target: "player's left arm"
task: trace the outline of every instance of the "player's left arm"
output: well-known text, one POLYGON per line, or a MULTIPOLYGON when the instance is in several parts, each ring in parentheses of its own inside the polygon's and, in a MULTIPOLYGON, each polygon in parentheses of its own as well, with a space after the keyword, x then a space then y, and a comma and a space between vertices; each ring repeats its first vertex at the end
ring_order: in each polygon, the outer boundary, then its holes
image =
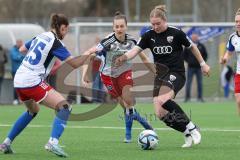
POLYGON ((21 54, 25 54, 29 51, 28 50, 25 45, 23 45, 19 48, 19 52, 23 53, 21 54))
POLYGON ((183 46, 184 45, 186 47, 191 49, 191 51, 198 61, 201 67, 201 69, 203 73, 205 76, 209 76, 210 72, 210 68, 206 63, 203 58, 199 50, 195 44, 189 39, 183 31, 179 31, 178 34, 179 32, 178 36, 179 40, 183 46))
POLYGON ((35 38, 34 36, 34 38, 24 44, 19 48, 19 52, 21 52, 23 54, 27 54, 28 51, 32 43, 32 42, 35 38))
POLYGON ((191 50, 194 56, 195 56, 199 63, 201 67, 202 71, 204 75, 209 76, 210 68, 206 63, 203 58, 199 50, 195 44, 192 44, 191 46, 191 50))
POLYGON ((145 55, 146 54, 142 52, 140 53, 139 54, 139 55, 142 61, 151 72, 155 75, 156 73, 156 68, 154 64, 150 62, 149 58, 145 55))

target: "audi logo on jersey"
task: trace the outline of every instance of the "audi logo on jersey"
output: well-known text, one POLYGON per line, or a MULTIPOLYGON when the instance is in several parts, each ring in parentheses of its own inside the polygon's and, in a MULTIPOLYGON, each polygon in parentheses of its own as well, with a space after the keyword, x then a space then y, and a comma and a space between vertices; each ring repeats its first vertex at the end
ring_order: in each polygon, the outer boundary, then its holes
POLYGON ((171 54, 173 49, 171 46, 157 46, 153 48, 153 52, 156 54, 171 54))

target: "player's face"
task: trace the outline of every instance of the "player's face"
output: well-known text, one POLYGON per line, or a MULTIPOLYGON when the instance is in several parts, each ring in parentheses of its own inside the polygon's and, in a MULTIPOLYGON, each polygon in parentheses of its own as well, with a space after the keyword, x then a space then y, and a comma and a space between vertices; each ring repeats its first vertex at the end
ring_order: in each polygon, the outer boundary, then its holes
POLYGON ((115 21, 114 19, 113 26, 113 30, 115 33, 117 37, 121 37, 125 36, 126 30, 127 30, 127 26, 125 20, 123 19, 116 19, 115 21))
POLYGON ((63 39, 67 33, 69 28, 70 27, 66 25, 62 25, 60 26, 60 30, 61 38, 59 39, 63 39))
POLYGON ((237 31, 240 32, 240 15, 236 15, 238 16, 235 16, 235 26, 237 31))
POLYGON ((166 21, 161 18, 157 17, 152 17, 151 16, 150 21, 152 25, 153 30, 157 33, 160 33, 166 30, 166 25, 167 27, 166 22, 166 21))

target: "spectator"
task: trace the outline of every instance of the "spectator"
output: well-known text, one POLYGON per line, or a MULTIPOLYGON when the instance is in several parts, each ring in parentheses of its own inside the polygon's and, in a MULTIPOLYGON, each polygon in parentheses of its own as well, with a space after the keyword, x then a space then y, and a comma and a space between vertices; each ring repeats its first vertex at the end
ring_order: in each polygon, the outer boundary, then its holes
POLYGON ((99 58, 95 57, 92 62, 92 81, 93 79, 92 88, 92 102, 94 103, 105 102, 105 97, 106 95, 104 93, 104 88, 103 84, 101 80, 99 69, 101 65, 101 60, 99 58))
POLYGON ((231 82, 232 82, 232 78, 234 74, 232 67, 228 65, 224 65, 223 69, 221 73, 221 84, 223 88, 224 92, 224 98, 229 98, 230 89, 231 90, 233 90, 233 86, 231 82))
POLYGON ((6 64, 8 60, 7 59, 6 52, 0 43, 0 96, 1 94, 1 88, 5 72, 5 62, 6 64))
MULTIPOLYGON (((12 49, 10 51, 10 55, 12 66, 12 67, 11 73, 14 80, 15 75, 17 70, 21 64, 23 59, 24 59, 24 55, 20 52, 19 53, 19 48, 23 45, 23 41, 19 39, 16 41, 16 45, 14 45, 12 49)), ((13 89, 13 94, 14 98, 13 103, 15 105, 19 104, 18 96, 15 89, 13 89)))
MULTIPOLYGON (((197 85, 197 100, 200 102, 204 102, 203 96, 202 77, 202 73, 201 68, 198 61, 193 54, 190 49, 185 48, 184 52, 184 58, 187 63, 188 63, 187 74, 186 89, 185 98, 185 102, 186 102, 190 101, 191 97, 191 88, 193 76, 196 75, 197 85)), ((205 62, 207 60, 207 56, 208 56, 205 46, 201 43, 199 42, 199 38, 197 34, 195 33, 193 33, 191 37, 192 41, 196 44, 205 62)))
MULTIPOLYGON (((92 102, 94 103, 105 102, 106 95, 104 91, 104 86, 101 79, 99 69, 101 65, 101 61, 100 57, 96 56, 92 61, 92 82, 93 80, 92 85, 92 102)), ((95 42, 97 45, 100 41, 100 38, 98 37, 96 37, 95 42)))

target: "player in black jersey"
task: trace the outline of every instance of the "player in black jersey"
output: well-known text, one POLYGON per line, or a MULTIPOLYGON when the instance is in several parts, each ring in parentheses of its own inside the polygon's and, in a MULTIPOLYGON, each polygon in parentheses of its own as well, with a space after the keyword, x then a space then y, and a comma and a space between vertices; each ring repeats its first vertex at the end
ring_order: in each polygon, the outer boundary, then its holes
POLYGON ((185 84, 185 72, 183 54, 183 46, 190 48, 192 52, 200 64, 202 71, 204 75, 209 75, 210 67, 206 64, 201 55, 195 44, 193 44, 183 31, 177 28, 170 26, 168 26, 167 22, 165 6, 161 5, 155 7, 150 14, 150 21, 152 25, 152 29, 143 34, 135 47, 125 54, 117 59, 116 58, 115 64, 118 65, 127 60, 133 58, 144 49, 149 48, 153 55, 157 71, 154 83, 153 97, 155 112, 159 119, 163 121, 166 125, 180 132, 184 133, 185 138, 185 142, 182 146, 183 148, 190 147, 194 144, 199 144, 201 140, 201 135, 197 128, 195 124, 192 123, 188 117, 177 103, 173 101, 173 100, 176 95, 185 84))

